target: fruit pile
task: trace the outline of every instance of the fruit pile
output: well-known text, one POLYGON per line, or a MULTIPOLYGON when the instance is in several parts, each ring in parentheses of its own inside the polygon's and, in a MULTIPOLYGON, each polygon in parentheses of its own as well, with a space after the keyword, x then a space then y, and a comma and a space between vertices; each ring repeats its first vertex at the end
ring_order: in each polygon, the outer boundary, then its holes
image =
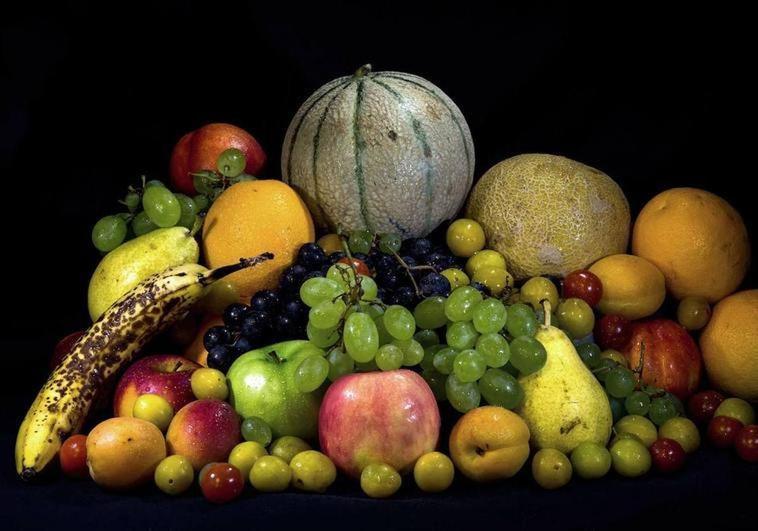
POLYGON ((171 184, 145 179, 122 199, 127 212, 104 217, 93 226, 92 242, 104 254, 92 277, 87 298, 93 325, 59 342, 48 379, 20 427, 16 449, 17 471, 30 481, 59 456, 61 471, 70 477, 90 477, 104 488, 125 490, 152 481, 170 496, 186 492, 195 484, 209 502, 224 503, 242 496, 248 483, 256 491, 327 491, 339 472, 355 480, 369 497, 393 496, 410 473, 421 491, 438 492, 450 487, 457 472, 476 481, 504 480, 518 473, 530 457, 533 478, 542 488, 559 488, 576 475, 587 481, 614 472, 627 477, 679 471, 705 440, 716 448, 733 448, 744 461, 758 463, 758 428, 751 403, 758 400, 758 290, 736 292, 747 270, 749 243, 740 215, 723 199, 691 187, 666 191, 649 201, 631 227, 631 212, 621 189, 605 174, 574 161, 549 155, 523 155, 501 162, 484 175, 469 194, 474 148, 460 110, 437 87, 415 76, 362 70, 322 88, 296 116, 285 140, 282 172, 296 189, 278 180, 255 179, 266 158, 254 137, 234 126, 213 123, 182 137, 171 156, 171 184), (325 117, 349 91, 369 93, 414 119, 414 129, 369 115, 359 126, 348 115, 325 117), (113 416, 92 427, 87 423, 112 378, 118 380, 112 399, 113 416), (396 181, 361 136, 374 133, 398 161, 396 181), (433 185, 431 155, 443 149, 450 182, 444 188, 433 185), (440 445, 440 402, 448 402, 455 414, 449 440, 440 445), (451 120, 437 125, 415 116, 404 98, 451 120), (419 149, 400 148, 394 141, 410 133, 419 149), (666 297, 678 301, 676 316, 666 316, 666 297), (464 217, 440 223, 449 209, 462 210, 464 217), (421 204, 407 204, 410 186, 421 204))

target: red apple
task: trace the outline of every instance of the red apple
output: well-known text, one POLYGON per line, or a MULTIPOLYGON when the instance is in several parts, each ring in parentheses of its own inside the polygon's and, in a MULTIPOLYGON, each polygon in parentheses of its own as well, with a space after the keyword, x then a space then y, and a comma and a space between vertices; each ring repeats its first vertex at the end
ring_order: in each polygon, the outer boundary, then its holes
POLYGON ((131 417, 135 400, 142 394, 158 394, 167 400, 176 411, 195 399, 190 382, 192 374, 200 365, 183 357, 175 355, 151 355, 137 361, 128 368, 119 381, 115 392, 113 404, 115 416, 131 417))
POLYGON ((422 377, 412 371, 402 369, 393 371, 350 374, 337 379, 328 389, 323 399, 319 414, 319 437, 322 451, 329 456, 338 468, 348 475, 359 477, 364 466, 372 462, 381 462, 389 465, 402 473, 409 470, 420 456, 434 450, 438 441, 440 425, 440 415, 433 393, 422 377))
POLYGON ((217 170, 217 158, 225 149, 236 148, 242 151, 246 158, 245 174, 257 175, 263 167, 266 160, 266 156, 262 148, 255 138, 244 130, 233 125, 221 123, 212 123, 184 135, 175 146, 171 156, 170 165, 170 176, 174 187, 181 192, 191 195, 196 193, 192 177, 190 173, 202 170, 217 170))
POLYGON ((64 337, 55 345, 52 357, 50 358, 49 365, 50 370, 54 369, 58 366, 65 356, 69 354, 73 347, 82 335, 84 335, 84 331, 76 331, 64 337))
POLYGON ((235 445, 241 441, 240 418, 231 406, 225 401, 214 399, 204 399, 191 402, 179 410, 171 421, 166 434, 166 441, 169 454, 175 454, 185 456, 192 464, 197 472, 210 462, 225 462, 235 445))
POLYGON ((674 321, 666 319, 658 319, 633 323, 631 338, 622 351, 629 362, 630 369, 638 367, 640 356, 643 352, 644 363, 642 369, 642 381, 646 384, 661 388, 672 393, 682 400, 686 400, 698 387, 702 370, 702 357, 696 344, 686 329, 674 321))

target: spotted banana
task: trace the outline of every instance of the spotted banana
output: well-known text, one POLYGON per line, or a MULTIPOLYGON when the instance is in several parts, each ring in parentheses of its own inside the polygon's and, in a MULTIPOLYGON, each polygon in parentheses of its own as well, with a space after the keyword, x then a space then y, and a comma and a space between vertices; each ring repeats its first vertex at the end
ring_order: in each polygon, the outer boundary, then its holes
POLYGON ((80 429, 98 392, 106 381, 135 355, 155 335, 185 315, 191 306, 201 298, 205 287, 224 276, 273 258, 270 252, 252 258, 242 259, 239 263, 210 270, 197 264, 187 264, 169 269, 146 279, 118 300, 89 328, 50 376, 38 394, 21 425, 17 436, 15 455, 17 472, 25 481, 34 478, 54 459, 66 437, 80 429))

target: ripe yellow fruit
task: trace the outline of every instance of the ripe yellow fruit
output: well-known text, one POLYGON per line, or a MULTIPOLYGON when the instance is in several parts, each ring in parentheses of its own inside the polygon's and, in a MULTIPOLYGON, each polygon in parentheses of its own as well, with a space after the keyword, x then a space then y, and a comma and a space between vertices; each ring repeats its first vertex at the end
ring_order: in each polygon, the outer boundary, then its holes
POLYGON ((226 277, 237 286, 241 299, 247 302, 251 295, 260 290, 275 288, 282 271, 294 262, 300 246, 315 239, 314 225, 306 205, 292 188, 278 180, 257 180, 237 183, 226 190, 216 199, 207 214, 203 227, 202 239, 204 256, 208 266, 212 268, 238 262, 240 258, 254 256, 264 252, 272 252, 275 257, 253 268, 248 268, 226 277))
POLYGON ((730 394, 748 401, 758 401, 758 325, 758 289, 738 292, 720 301, 715 307, 711 318, 700 338, 700 346, 707 374, 712 384, 730 394))
POLYGON ((639 319, 651 315, 657 311, 665 300, 666 292, 664 276, 656 266, 643 258, 625 254, 617 254, 600 259, 588 269, 602 281, 603 293, 597 308, 604 314, 614 314, 621 315, 631 320, 639 319))
POLYGON ((490 249, 486 249, 474 253, 467 261, 465 265, 465 271, 471 278, 478 269, 486 266, 507 269, 505 259, 501 253, 490 249))
POLYGON ((668 290, 678 299, 690 296, 703 296, 710 302, 715 302, 730 294, 739 286, 747 271, 750 255, 750 244, 745 226, 738 212, 725 200, 709 192, 693 188, 675 188, 660 193, 648 202, 639 214, 634 226, 632 242, 633 253, 647 259, 658 267, 665 276, 668 290))
POLYGON ((484 230, 489 248, 500 251, 505 257, 509 270, 517 280, 543 275, 563 276, 575 270, 583 268, 604 256, 625 252, 629 238, 630 212, 628 203, 619 186, 607 175, 595 169, 564 157, 542 154, 524 154, 504 160, 487 171, 472 190, 466 209, 466 216, 479 222, 484 230))
POLYGON ((449 248, 454 255, 462 257, 469 257, 484 248, 485 242, 485 237, 484 232, 480 224, 473 220, 462 218, 454 221, 448 228, 446 235, 446 242, 449 248))

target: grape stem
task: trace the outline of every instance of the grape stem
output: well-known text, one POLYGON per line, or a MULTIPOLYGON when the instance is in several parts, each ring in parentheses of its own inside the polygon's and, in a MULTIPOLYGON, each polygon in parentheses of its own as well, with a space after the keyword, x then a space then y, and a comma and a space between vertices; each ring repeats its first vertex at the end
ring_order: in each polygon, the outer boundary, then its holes
MULTIPOLYGON (((402 258, 396 251, 393 251, 393 255, 399 263, 405 270, 413 285, 415 292, 418 297, 421 297, 421 292, 419 287, 412 273, 412 269, 402 258)), ((431 269, 436 272, 433 267, 431 269)), ((423 266, 426 267, 432 267, 430 266, 423 266)))

